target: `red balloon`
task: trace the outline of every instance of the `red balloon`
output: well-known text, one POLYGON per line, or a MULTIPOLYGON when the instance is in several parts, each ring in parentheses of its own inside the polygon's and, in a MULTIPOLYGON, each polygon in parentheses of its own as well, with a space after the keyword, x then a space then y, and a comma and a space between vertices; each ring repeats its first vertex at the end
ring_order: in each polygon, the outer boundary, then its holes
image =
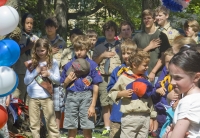
POLYGON ((0 129, 4 127, 3 126, 7 123, 8 118, 8 114, 5 108, 1 105, 0 106, 0 129))
POLYGON ((2 6, 6 4, 7 0, 0 0, 0 6, 2 6))

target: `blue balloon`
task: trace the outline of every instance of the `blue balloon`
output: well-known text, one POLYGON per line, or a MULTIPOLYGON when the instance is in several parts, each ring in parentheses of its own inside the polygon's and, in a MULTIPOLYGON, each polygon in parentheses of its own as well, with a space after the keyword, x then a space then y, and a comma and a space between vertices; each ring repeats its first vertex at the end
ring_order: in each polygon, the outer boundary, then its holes
POLYGON ((0 66, 9 66, 9 67, 13 65, 15 63, 16 63, 20 56, 20 48, 19 46, 14 40, 10 39, 4 39, 0 41, 0 66))
POLYGON ((19 82, 19 79, 16 73, 16 83, 14 87, 8 92, 4 94, 0 94, 0 97, 4 97, 8 95, 9 95, 15 91, 18 86, 19 82))

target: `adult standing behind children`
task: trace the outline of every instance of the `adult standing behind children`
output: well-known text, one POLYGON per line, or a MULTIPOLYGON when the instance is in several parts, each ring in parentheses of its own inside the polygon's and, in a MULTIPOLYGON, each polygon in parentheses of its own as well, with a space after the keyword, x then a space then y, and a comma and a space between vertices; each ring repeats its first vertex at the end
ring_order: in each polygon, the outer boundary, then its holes
POLYGON ((52 95, 53 87, 48 87, 52 89, 46 89, 43 84, 42 86, 43 79, 48 80, 55 84, 59 84, 60 77, 59 68, 57 61, 52 57, 52 52, 50 43, 45 39, 43 39, 39 38, 36 42, 33 48, 32 57, 32 63, 30 64, 30 68, 27 68, 26 73, 24 80, 25 85, 27 85, 27 91, 30 98, 28 102, 29 109, 30 125, 30 129, 34 138, 40 138, 40 119, 41 121, 40 112, 41 108, 42 108, 48 132, 50 138, 60 138, 59 130, 55 121, 56 120, 55 115, 54 104, 52 99, 52 95))
POLYGON ((133 39, 139 48, 141 48, 146 51, 150 52, 150 58, 149 67, 147 71, 148 73, 148 77, 152 83, 154 80, 155 76, 159 75, 159 70, 163 64, 162 61, 164 58, 164 53, 170 46, 167 36, 163 33, 158 30, 155 25, 155 15, 154 11, 150 9, 147 9, 142 12, 142 16, 144 25, 144 30, 141 32, 136 34, 133 38, 133 39))
MULTIPOLYGON (((45 24, 46 36, 43 37, 49 41, 52 47, 52 50, 53 58, 57 60, 59 67, 60 71, 62 71, 62 66, 64 65, 61 65, 61 60, 65 60, 66 57, 62 58, 63 56, 63 52, 66 47, 66 43, 60 35, 56 33, 57 30, 59 26, 56 18, 54 17, 52 17, 45 20, 45 24)), ((62 105, 63 103, 64 97, 63 93, 59 90, 59 85, 54 84, 53 86, 54 88, 54 96, 53 94, 54 105, 56 117, 56 120, 58 128, 60 127, 61 110, 62 110, 64 105, 62 105)))
POLYGON ((107 96, 108 94, 106 89, 109 81, 110 79, 110 75, 114 69, 115 68, 120 65, 121 65, 121 57, 120 42, 114 39, 114 38, 117 34, 117 27, 116 23, 112 21, 107 21, 103 26, 103 34, 105 35, 106 39, 104 42, 98 45, 94 48, 93 59, 99 66, 100 67, 100 71, 102 75, 103 81, 99 86, 99 92, 101 105, 103 109, 103 114, 105 129, 102 134, 103 135, 109 135, 110 129, 110 119, 109 121, 110 113, 110 106, 112 103, 112 102, 107 96))
POLYGON ((168 19, 169 18, 170 10, 168 9, 164 6, 160 6, 156 8, 155 11, 156 16, 156 20, 158 27, 159 30, 167 35, 168 39, 170 44, 172 44, 173 41, 175 37, 179 36, 180 34, 177 30, 172 27, 168 19))
POLYGON ((21 39, 19 43, 20 49, 21 50, 20 57, 17 62, 13 65, 13 68, 17 74, 19 78, 19 83, 18 87, 14 92, 12 95, 16 98, 19 98, 24 101, 26 100, 25 94, 26 96, 26 86, 23 81, 25 76, 26 70, 26 66, 25 68, 24 62, 30 60, 31 58, 31 50, 34 44, 34 43, 38 38, 37 36, 32 33, 34 20, 32 15, 29 13, 27 13, 22 16, 21 25, 22 23, 22 34, 21 39))
POLYGON ((85 138, 92 138, 92 130, 90 130, 94 128, 94 118, 96 101, 98 96, 99 83, 101 83, 102 79, 100 73, 98 69, 98 65, 92 60, 88 58, 87 53, 91 46, 90 40, 87 36, 79 35, 74 38, 74 49, 75 55, 72 61, 68 63, 64 66, 60 81, 64 89, 66 89, 67 95, 65 106, 65 111, 64 128, 68 129, 68 137, 71 138, 75 138, 77 133, 78 123, 80 119, 80 125, 83 130, 83 134, 85 138))

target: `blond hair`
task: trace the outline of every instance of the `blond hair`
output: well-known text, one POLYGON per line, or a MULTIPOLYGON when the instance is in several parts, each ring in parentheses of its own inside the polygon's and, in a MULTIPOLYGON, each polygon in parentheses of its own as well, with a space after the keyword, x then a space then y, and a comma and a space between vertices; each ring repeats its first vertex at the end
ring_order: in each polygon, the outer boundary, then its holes
POLYGON ((73 39, 73 43, 74 49, 84 49, 89 50, 92 46, 91 42, 88 36, 84 35, 79 35, 75 36, 75 38, 73 39))
POLYGON ((155 12, 151 9, 147 9, 143 11, 142 14, 142 18, 144 18, 146 16, 151 16, 154 20, 155 18, 155 12))
POLYGON ((172 48, 171 47, 167 49, 164 53, 165 56, 174 56, 174 53, 172 48))
POLYGON ((121 50, 122 52, 130 50, 131 51, 132 51, 136 50, 137 46, 135 43, 135 42, 132 41, 132 39, 128 38, 122 42, 121 46, 121 50))
POLYGON ((150 54, 149 53, 144 51, 141 49, 136 49, 136 53, 131 53, 131 54, 129 58, 129 63, 130 65, 135 64, 137 66, 138 66, 143 62, 148 62, 150 59, 150 54))
POLYGON ((170 14, 170 10, 168 9, 164 6, 159 6, 155 9, 155 13, 160 13, 161 12, 166 15, 169 15, 170 14))
POLYGON ((196 36, 197 36, 198 33, 200 29, 199 23, 195 20, 193 19, 189 19, 191 20, 187 20, 184 24, 184 30, 188 29, 188 27, 191 27, 193 31, 194 31, 196 36))

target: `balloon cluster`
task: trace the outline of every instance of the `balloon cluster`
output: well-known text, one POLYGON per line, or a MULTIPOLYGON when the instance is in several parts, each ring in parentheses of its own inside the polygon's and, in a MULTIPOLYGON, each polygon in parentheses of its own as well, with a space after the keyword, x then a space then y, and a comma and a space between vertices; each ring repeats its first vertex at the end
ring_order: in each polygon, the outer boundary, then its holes
MULTIPOLYGON (((4 40, 0 40, 0 97, 2 97, 6 96, 10 94, 17 88, 18 84, 18 77, 16 73, 9 67, 16 63, 20 56, 20 50, 19 46, 14 40, 10 39, 2 39, 4 40)), ((18 13, 13 7, 9 6, 4 6, 4 4, 8 1, 6 0, 0 0, 0 36, 6 35, 12 32, 17 26, 19 22, 19 15, 18 13)))
MULTIPOLYGON (((10 66, 12 66, 19 58, 20 54, 20 50, 19 46, 14 40, 10 39, 2 39, 4 40, 0 40, 0 97, 4 97, 12 93, 17 88, 18 84, 18 77, 17 75, 10 66)), ((0 36, 3 36, 8 34, 12 32, 17 26, 19 22, 19 15, 18 13, 13 7, 9 6, 4 6, 5 3, 6 5, 7 0, 0 0, 0 36)), ((0 106, 0 113, 1 117, 0 122, 0 129, 5 125, 8 119, 8 114, 5 108, 1 105, 0 106)))
POLYGON ((191 0, 161 0, 162 4, 163 5, 167 8, 171 10, 171 11, 180 12, 184 10, 184 9, 188 7, 189 3, 191 0))

